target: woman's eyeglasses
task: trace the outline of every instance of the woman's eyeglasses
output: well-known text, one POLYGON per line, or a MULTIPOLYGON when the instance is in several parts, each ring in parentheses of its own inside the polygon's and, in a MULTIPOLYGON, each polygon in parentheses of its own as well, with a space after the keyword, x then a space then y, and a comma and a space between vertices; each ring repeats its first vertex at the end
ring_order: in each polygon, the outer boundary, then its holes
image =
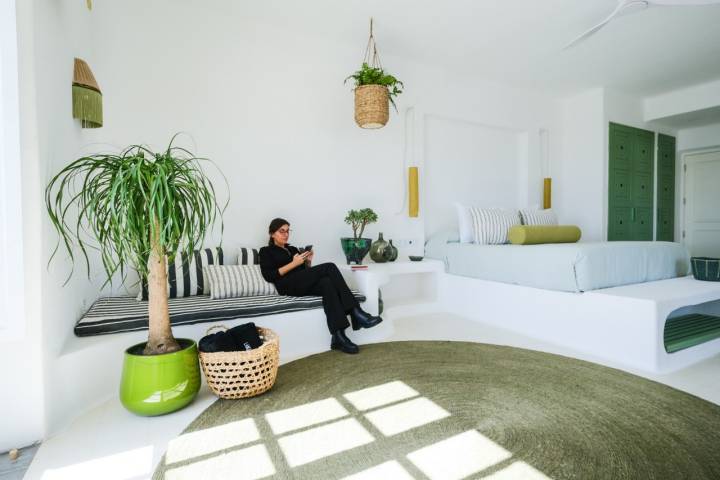
POLYGON ((276 231, 281 234, 288 234, 293 230, 289 229, 280 229, 276 231))

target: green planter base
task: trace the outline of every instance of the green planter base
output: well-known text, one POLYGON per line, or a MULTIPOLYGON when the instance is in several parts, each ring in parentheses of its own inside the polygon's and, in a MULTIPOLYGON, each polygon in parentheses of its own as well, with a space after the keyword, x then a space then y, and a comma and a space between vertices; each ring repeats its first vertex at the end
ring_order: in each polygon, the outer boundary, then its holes
POLYGON ((193 401, 200 387, 200 375, 196 342, 189 339, 177 339, 183 349, 172 353, 148 356, 142 355, 145 343, 135 345, 127 349, 125 353, 120 390, 120 401, 130 411, 141 416, 153 416, 165 414, 181 409, 193 401))
POLYGON ((344 237, 340 239, 341 241, 341 245, 347 261, 348 265, 352 263, 358 265, 362 264, 362 260, 370 250, 372 242, 372 239, 368 238, 361 238, 355 239, 351 237, 344 237))

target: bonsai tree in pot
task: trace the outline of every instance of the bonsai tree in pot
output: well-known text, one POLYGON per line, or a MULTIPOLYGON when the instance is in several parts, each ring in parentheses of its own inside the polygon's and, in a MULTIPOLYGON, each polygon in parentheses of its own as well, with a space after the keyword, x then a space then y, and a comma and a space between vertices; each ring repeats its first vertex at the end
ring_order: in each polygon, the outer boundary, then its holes
MULTIPOLYGON (((169 355, 187 349, 179 343, 191 344, 191 350, 196 353, 194 341, 178 342, 173 336, 169 320, 166 261, 172 261, 180 249, 189 257, 218 219, 222 222, 223 207, 218 206, 213 185, 200 167, 200 159, 187 150, 173 145, 174 136, 167 149, 158 153, 140 145, 133 145, 118 154, 100 154, 83 157, 72 162, 51 179, 46 188, 46 207, 51 220, 60 237, 50 260, 54 258, 61 241, 74 264, 76 245, 84 258, 89 276, 90 264, 86 250, 91 246, 89 235, 96 240, 108 284, 117 273, 125 283, 129 267, 134 269, 148 282, 148 342, 128 349, 127 353, 145 356, 169 355)), ((155 410, 141 414, 168 413, 155 410)), ((194 398, 195 391, 185 404, 194 398)), ((199 388, 199 370, 196 383, 199 388)), ((197 369, 197 357, 193 361, 197 369)))
POLYGON ((341 243, 348 265, 352 262, 359 265, 370 249, 372 239, 362 237, 365 227, 369 224, 377 222, 378 218, 377 214, 371 208, 366 208, 359 210, 350 210, 345 218, 345 223, 350 224, 353 231, 353 238, 345 237, 341 238, 341 243))

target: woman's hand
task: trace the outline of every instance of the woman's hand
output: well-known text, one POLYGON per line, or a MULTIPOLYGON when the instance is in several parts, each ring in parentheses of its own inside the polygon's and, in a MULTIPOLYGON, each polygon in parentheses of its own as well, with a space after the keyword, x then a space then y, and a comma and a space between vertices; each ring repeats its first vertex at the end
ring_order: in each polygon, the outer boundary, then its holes
POLYGON ((304 264, 309 253, 310 252, 304 252, 300 254, 295 254, 293 257, 292 264, 296 267, 304 264))
POLYGON ((308 262, 312 262, 314 255, 314 250, 310 250, 309 252, 305 252, 307 253, 306 260, 308 262))

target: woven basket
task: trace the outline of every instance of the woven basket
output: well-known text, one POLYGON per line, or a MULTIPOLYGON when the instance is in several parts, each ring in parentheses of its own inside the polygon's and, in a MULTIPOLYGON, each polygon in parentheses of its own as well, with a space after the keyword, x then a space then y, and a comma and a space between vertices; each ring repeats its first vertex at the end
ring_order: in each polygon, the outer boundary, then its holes
POLYGON ((355 121, 359 127, 369 129, 375 129, 383 127, 387 122, 389 118, 389 99, 387 87, 380 85, 365 85, 356 87, 355 92, 355 121))
MULTIPOLYGON (((272 330, 258 327, 258 332, 264 343, 259 348, 246 351, 222 352, 199 352, 199 359, 209 387, 216 396, 225 399, 234 399, 251 397, 262 394, 272 387, 276 379, 279 363, 279 338, 272 330)), ((208 328, 208 334, 215 328, 227 328, 222 326, 208 328)))
POLYGON ((711 281, 720 282, 720 258, 700 257, 692 257, 691 262, 692 272, 695 279, 705 281, 711 281))

